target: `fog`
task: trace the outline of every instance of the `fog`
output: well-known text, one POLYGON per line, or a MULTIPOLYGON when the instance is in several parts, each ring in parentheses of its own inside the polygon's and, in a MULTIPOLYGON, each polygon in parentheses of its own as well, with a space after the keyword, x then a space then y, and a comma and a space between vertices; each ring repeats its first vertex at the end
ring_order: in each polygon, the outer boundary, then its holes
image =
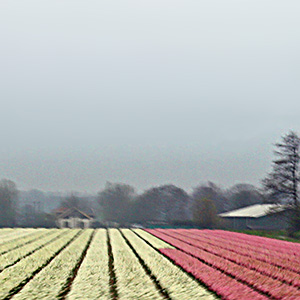
POLYGON ((257 185, 271 167, 273 144, 284 134, 291 129, 299 132, 300 101, 300 36, 299 1, 237 1, 232 0, 222 1, 157 1, 111 1, 41 0, 11 1, 0 1, 0 83, 1 119, 0 177, 12 179, 23 189, 35 188, 52 191, 65 191, 76 190, 94 192, 102 188, 106 181, 129 183, 142 190, 150 186, 171 183, 189 189, 201 182, 210 180, 227 187, 241 181, 257 185))

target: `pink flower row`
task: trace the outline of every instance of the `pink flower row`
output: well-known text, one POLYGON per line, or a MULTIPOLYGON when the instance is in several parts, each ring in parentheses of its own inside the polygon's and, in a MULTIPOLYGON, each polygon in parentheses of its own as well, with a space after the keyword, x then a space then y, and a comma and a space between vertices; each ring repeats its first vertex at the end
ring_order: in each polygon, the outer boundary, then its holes
POLYGON ((285 249, 284 244, 280 251, 277 249, 274 250, 270 244, 268 239, 266 240, 262 240, 259 242, 255 242, 247 243, 247 241, 243 239, 232 238, 228 235, 224 236, 215 236, 214 233, 206 232, 202 232, 199 230, 195 235, 199 236, 199 235, 208 237, 208 238, 227 242, 225 243, 230 244, 234 246, 239 245, 249 251, 249 250, 258 253, 264 254, 269 256, 270 255, 276 258, 281 258, 288 261, 295 262, 299 262, 300 258, 300 249, 297 251, 293 251, 293 253, 291 253, 291 251, 285 249))
POLYGON ((213 291, 224 299, 229 300, 264 300, 269 299, 268 297, 260 294, 249 287, 241 283, 217 270, 203 263, 189 255, 180 251, 176 249, 160 249, 161 252, 172 260, 186 271, 205 284, 209 289, 213 291))
POLYGON ((269 248, 274 250, 278 252, 281 252, 283 248, 285 252, 296 255, 299 255, 300 249, 300 244, 291 242, 278 240, 269 238, 252 235, 245 234, 241 233, 231 232, 220 230, 213 230, 211 235, 221 236, 226 238, 229 237, 238 241, 242 240, 249 244, 256 245, 267 244, 269 248))
POLYGON ((263 293, 275 299, 300 299, 300 291, 296 288, 287 284, 264 275, 240 265, 234 263, 230 261, 223 258, 191 245, 156 230, 148 230, 149 232, 176 247, 186 253, 191 255, 212 267, 237 280, 245 284, 251 286, 255 290, 263 293))
POLYGON ((259 253, 264 253, 264 254, 285 257, 292 259, 290 260, 298 261, 300 258, 300 249, 286 249, 286 246, 283 241, 282 247, 279 249, 277 245, 275 248, 271 239, 264 239, 259 241, 255 241, 251 240, 251 236, 244 234, 241 235, 241 238, 236 237, 235 235, 231 236, 226 231, 224 235, 218 234, 211 230, 210 231, 204 230, 190 230, 190 233, 193 233, 198 236, 204 236, 221 241, 226 241, 226 243, 234 245, 238 244, 245 248, 250 249, 259 253), (241 240, 243 242, 241 245, 241 240))
POLYGON ((256 269, 259 271, 274 277, 274 276, 290 283, 299 286, 300 280, 300 260, 295 258, 293 260, 287 255, 277 255, 273 252, 269 253, 267 251, 263 252, 257 252, 254 247, 250 247, 244 246, 244 244, 240 242, 232 243, 229 239, 225 240, 217 237, 211 237, 206 234, 203 234, 199 229, 199 233, 193 233, 189 230, 179 229, 181 230, 169 230, 164 232, 168 234, 174 234, 179 238, 190 238, 190 242, 193 241, 193 245, 197 246, 198 245, 207 248, 219 250, 224 249, 220 255, 224 255, 228 252, 228 257, 232 259, 232 254, 235 253, 233 257, 239 259, 239 263, 246 266, 246 262, 252 264, 247 266, 254 269, 259 265, 260 269, 256 269), (291 278, 282 277, 281 271, 286 272, 281 268, 291 271, 289 277, 291 278), (280 271, 279 275, 277 276, 278 271, 280 271), (260 268, 264 265, 264 269, 260 268))
POLYGON ((166 234, 188 244, 216 255, 228 260, 237 264, 256 271, 260 273, 287 283, 296 287, 300 287, 300 275, 296 273, 289 270, 283 269, 278 267, 256 259, 255 257, 246 256, 242 254, 238 254, 236 250, 233 254, 233 251, 227 250, 223 248, 224 243, 215 245, 204 240, 199 240, 193 237, 188 236, 188 234, 182 234, 182 230, 165 230, 165 234, 166 234))

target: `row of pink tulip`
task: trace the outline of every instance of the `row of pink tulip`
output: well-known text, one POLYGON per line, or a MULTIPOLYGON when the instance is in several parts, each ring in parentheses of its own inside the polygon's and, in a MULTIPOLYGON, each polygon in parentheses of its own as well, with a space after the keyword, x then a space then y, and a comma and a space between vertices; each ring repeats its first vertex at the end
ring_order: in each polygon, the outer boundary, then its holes
POLYGON ((300 248, 297 248, 295 245, 292 249, 290 245, 286 245, 284 241, 278 241, 283 243, 281 248, 277 245, 273 245, 273 240, 268 238, 263 238, 259 241, 253 240, 251 235, 242 234, 238 238, 234 233, 232 237, 229 232, 219 232, 215 233, 214 231, 210 230, 211 231, 202 230, 200 231, 190 230, 191 234, 193 231, 195 235, 199 235, 208 237, 211 239, 225 240, 228 243, 237 244, 241 244, 241 241, 243 241, 242 246, 257 252, 279 256, 284 256, 288 257, 292 260, 299 260, 300 256, 300 248))
POLYGON ((270 239, 263 240, 259 242, 251 242, 251 239, 247 240, 246 237, 252 237, 243 233, 243 238, 238 239, 234 234, 232 238, 226 231, 226 235, 222 236, 223 235, 217 234, 211 230, 198 230, 193 229, 189 230, 184 230, 196 236, 208 237, 207 238, 226 242, 226 244, 231 244, 236 246, 237 244, 246 249, 265 254, 270 255, 276 255, 276 256, 280 255, 288 257, 293 260, 299 260, 299 255, 298 251, 290 250, 286 250, 284 247, 279 251, 273 247, 270 243, 270 239), (241 240, 243 242, 241 245, 241 240), (284 248, 284 252, 282 251, 284 248))
POLYGON ((159 251, 168 257, 176 264, 205 284, 209 289, 213 291, 223 299, 230 300, 265 300, 270 298, 263 295, 249 287, 226 275, 220 271, 207 265, 203 263, 197 259, 179 250, 175 249, 162 249, 159 251))
POLYGON ((282 241, 282 248, 277 248, 279 247, 274 248, 273 242, 270 238, 263 239, 259 241, 253 241, 250 235, 242 234, 240 239, 235 236, 231 237, 227 232, 224 236, 220 234, 216 235, 213 231, 199 231, 199 230, 193 234, 198 235, 209 237, 210 239, 214 239, 222 241, 222 240, 233 245, 240 245, 243 247, 256 252, 265 254, 269 255, 273 255, 277 257, 279 256, 284 258, 285 257, 291 260, 299 261, 300 257, 300 249, 288 249, 286 245, 282 241), (241 241, 243 242, 241 245, 241 241), (246 239, 249 238, 249 240, 246 239))
POLYGON ((300 299, 300 290, 283 282, 279 281, 243 266, 239 265, 221 257, 199 248, 188 244, 187 242, 187 238, 183 241, 156 230, 149 230, 149 232, 174 246, 180 250, 198 259, 206 264, 243 283, 250 286, 257 291, 265 294, 275 299, 300 299))
POLYGON ((300 249, 300 244, 291 242, 273 239, 270 238, 257 236, 234 232, 230 232, 221 230, 214 230, 210 233, 213 235, 221 236, 226 238, 229 237, 238 241, 242 240, 249 244, 259 245, 267 243, 269 248, 274 250, 278 252, 281 252, 283 248, 285 250, 283 251, 290 253, 290 254, 299 255, 300 249))
POLYGON ((256 271, 260 273, 281 281, 287 283, 296 287, 300 287, 300 274, 295 272, 278 267, 256 259, 255 257, 250 257, 234 252, 233 256, 233 251, 225 249, 221 246, 225 244, 223 243, 217 244, 209 243, 203 239, 204 240, 199 240, 187 235, 182 234, 182 230, 165 230, 166 234, 179 240, 188 243, 188 244, 213 254, 221 257, 237 264, 256 271))
MULTIPOLYGON (((197 233, 193 233, 188 230, 181 229, 183 230, 168 230, 167 233, 170 234, 170 233, 179 234, 179 237, 189 237, 193 241, 200 243, 203 245, 209 245, 213 250, 216 246, 218 250, 223 249, 229 251, 230 253, 229 257, 232 257, 232 251, 234 254, 234 258, 238 258, 240 256, 239 260, 245 265, 246 261, 248 263, 250 258, 251 263, 254 263, 254 266, 249 268, 255 268, 257 265, 262 266, 266 264, 274 267, 269 267, 267 272, 271 271, 272 274, 276 275, 278 269, 281 272, 282 269, 292 271, 290 276, 296 279, 297 277, 300 283, 300 263, 299 259, 295 258, 291 259, 289 255, 277 255, 273 252, 267 252, 267 250, 263 252, 259 251, 260 252, 256 251, 255 247, 244 246, 244 244, 240 242, 232 243, 229 239, 225 240, 215 237, 211 237, 206 234, 202 235, 200 230, 198 234, 197 233), (270 269, 274 271, 268 270, 270 269)), ((267 244, 265 247, 267 248, 267 244)), ((265 272, 264 270, 261 272, 265 272)))

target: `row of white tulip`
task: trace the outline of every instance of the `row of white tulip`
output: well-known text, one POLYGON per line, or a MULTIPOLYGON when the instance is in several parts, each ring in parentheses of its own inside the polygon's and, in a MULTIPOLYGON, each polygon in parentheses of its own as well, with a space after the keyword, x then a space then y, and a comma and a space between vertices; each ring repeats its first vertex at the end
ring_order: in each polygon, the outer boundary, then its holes
POLYGON ((98 229, 94 237, 88 250, 85 258, 72 285, 70 293, 66 296, 68 300, 96 299, 107 300, 111 299, 110 296, 109 281, 110 281, 108 264, 108 260, 107 237, 105 229, 98 229))
MULTIPOLYGON (((158 252, 155 250, 139 237, 135 233, 128 229, 124 229, 122 232, 139 254, 151 271, 160 283, 162 288, 166 289, 171 298, 175 300, 194 299, 192 300, 202 299, 209 300, 217 298, 215 296, 179 268, 158 252)), ((136 230, 136 232, 142 236, 146 240, 155 247, 157 245, 157 241, 150 234, 146 235, 143 230, 136 230)), ((166 248, 171 248, 168 243, 166 248)))
POLYGON ((77 263, 80 259, 83 252, 92 234, 92 230, 88 229, 83 232, 78 238, 67 247, 46 267, 33 278, 19 293, 15 295, 12 299, 17 300, 40 299, 56 299, 60 293, 63 289, 67 282, 68 278, 72 277, 72 271, 75 267, 77 263))
POLYGON ((21 235, 22 233, 34 230, 33 228, 18 228, 14 227, 10 228, 4 227, 6 228, 0 228, 0 238, 13 234, 17 234, 21 235))
POLYGON ((119 300, 144 299, 142 300, 153 299, 163 299, 152 280, 150 278, 146 273, 139 261, 133 252, 127 244, 117 229, 110 229, 109 231, 114 262, 117 290, 119 296, 119 300))
POLYGON ((43 245, 47 243, 59 235, 58 231, 54 229, 54 230, 51 231, 45 236, 40 237, 38 240, 33 241, 33 242, 17 248, 4 254, 0 256, 0 272, 2 271, 9 266, 13 265, 21 259, 33 253, 43 247, 43 245))
POLYGON ((28 228, 17 228, 10 231, 8 233, 1 236, 0 237, 0 245, 2 245, 8 242, 12 241, 16 241, 28 235, 32 235, 38 229, 28 228))
POLYGON ((0 245, 0 255, 2 255, 7 252, 12 250, 25 244, 36 239, 44 234, 50 230, 44 229, 33 229, 31 233, 24 236, 19 237, 19 238, 8 241, 0 245))
POLYGON ((149 242, 154 248, 158 249, 163 248, 168 248, 173 249, 175 248, 171 245, 158 238, 144 230, 140 229, 134 229, 135 232, 140 236, 149 242))
POLYGON ((1 237, 10 233, 14 231, 16 229, 14 228, 0 228, 0 237, 1 237))
MULTIPOLYGON (((16 288, 26 283, 32 276, 34 274, 40 271, 44 266, 48 264, 50 260, 56 256, 70 241, 73 238, 77 235, 79 230, 68 230, 68 232, 39 250, 28 256, 23 259, 13 266, 4 270, 0 274, 0 299, 4 299, 13 293, 16 288)), ((59 270, 56 271, 59 272, 59 270)))

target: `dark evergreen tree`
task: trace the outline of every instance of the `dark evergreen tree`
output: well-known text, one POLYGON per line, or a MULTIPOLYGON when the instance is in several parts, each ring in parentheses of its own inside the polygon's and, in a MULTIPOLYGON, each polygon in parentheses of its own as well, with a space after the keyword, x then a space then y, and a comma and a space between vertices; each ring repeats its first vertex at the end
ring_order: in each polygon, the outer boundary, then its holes
POLYGON ((299 170, 300 154, 299 156, 300 138, 295 132, 291 131, 289 133, 282 137, 282 142, 275 144, 276 148, 274 152, 276 159, 273 160, 273 169, 263 181, 263 185, 269 199, 274 199, 274 202, 279 202, 289 204, 291 212, 289 220, 290 224, 290 235, 293 235, 294 232, 300 230, 299 184, 300 177, 299 170))
POLYGON ((275 202, 286 202, 295 206, 299 205, 298 197, 299 197, 298 193, 299 177, 299 161, 300 157, 299 155, 300 139, 296 133, 291 131, 286 135, 282 137, 282 142, 275 144, 276 148, 277 148, 274 152, 277 158, 273 160, 273 169, 263 181, 264 188, 268 195, 268 196, 273 198, 275 202))

